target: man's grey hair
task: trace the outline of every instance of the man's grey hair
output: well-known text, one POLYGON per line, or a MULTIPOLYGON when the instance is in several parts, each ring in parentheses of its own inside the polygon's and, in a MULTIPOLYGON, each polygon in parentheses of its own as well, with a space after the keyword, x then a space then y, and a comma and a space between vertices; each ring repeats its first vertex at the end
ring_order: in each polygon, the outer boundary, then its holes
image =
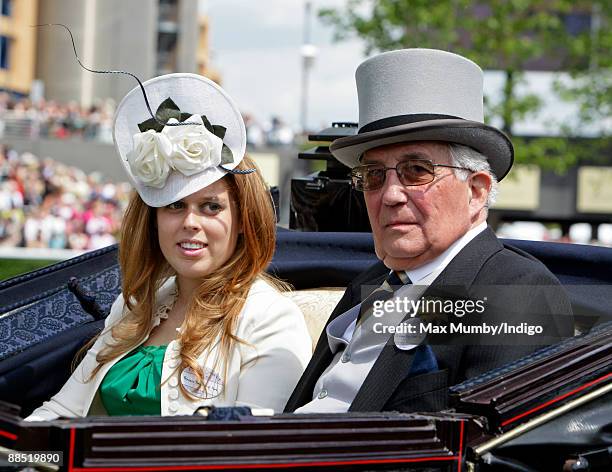
POLYGON ((487 157, 470 147, 454 143, 448 144, 452 165, 468 169, 468 171, 460 169, 453 169, 456 177, 464 181, 469 177, 469 171, 474 172, 485 172, 489 174, 491 178, 491 187, 487 199, 486 205, 487 210, 495 202, 498 191, 498 182, 496 176, 492 171, 489 163, 487 157))

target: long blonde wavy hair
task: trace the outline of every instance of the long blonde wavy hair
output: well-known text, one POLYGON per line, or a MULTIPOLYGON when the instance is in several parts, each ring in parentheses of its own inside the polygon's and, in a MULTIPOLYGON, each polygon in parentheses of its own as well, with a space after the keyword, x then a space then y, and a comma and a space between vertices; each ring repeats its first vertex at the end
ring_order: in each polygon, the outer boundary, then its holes
MULTIPOLYGON (((280 290, 287 286, 263 272, 271 261, 275 247, 275 213, 268 188, 258 171, 244 175, 229 174, 224 177, 231 197, 235 200, 242 229, 233 254, 225 264, 203 278, 186 311, 182 330, 178 338, 181 346, 179 372, 190 366, 202 387, 206 384, 202 369, 196 359, 219 340, 219 355, 215 361, 226 363, 234 342, 243 342, 234 335, 238 318, 252 284, 260 276, 270 281, 280 290)), ((161 253, 156 226, 156 209, 146 205, 135 191, 124 215, 120 242, 119 259, 122 275, 122 291, 127 311, 125 315, 111 330, 114 343, 101 349, 96 358, 98 363, 92 373, 91 378, 108 362, 140 345, 152 328, 157 290, 173 271, 161 253)), ((255 162, 246 155, 236 169, 257 168, 255 162)), ((180 382, 180 387, 185 395, 195 398, 180 382)))

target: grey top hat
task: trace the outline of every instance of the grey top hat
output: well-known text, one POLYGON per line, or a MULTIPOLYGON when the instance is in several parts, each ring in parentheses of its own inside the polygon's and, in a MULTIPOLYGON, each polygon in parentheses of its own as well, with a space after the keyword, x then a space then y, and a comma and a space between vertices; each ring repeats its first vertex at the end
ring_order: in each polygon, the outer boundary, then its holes
POLYGON ((366 150, 386 145, 414 141, 440 141, 456 143, 472 147, 487 157, 493 172, 499 181, 507 174, 513 163, 513 147, 508 137, 498 129, 484 124, 483 101, 483 72, 477 64, 459 55, 440 50, 424 49, 407 49, 383 53, 366 60, 357 68, 356 77, 359 105, 359 129, 356 135, 335 140, 330 147, 332 154, 340 161, 350 167, 355 167, 366 150))

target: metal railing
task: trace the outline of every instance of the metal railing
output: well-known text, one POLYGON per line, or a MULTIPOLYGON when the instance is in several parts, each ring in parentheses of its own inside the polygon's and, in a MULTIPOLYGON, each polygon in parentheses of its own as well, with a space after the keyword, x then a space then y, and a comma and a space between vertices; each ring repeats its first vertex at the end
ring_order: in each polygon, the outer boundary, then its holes
POLYGON ((64 138, 77 136, 90 140, 104 142, 112 142, 112 138, 109 133, 104 132, 101 123, 97 122, 89 122, 85 120, 81 122, 78 128, 74 128, 69 124, 64 124, 62 119, 50 120, 44 117, 38 117, 24 116, 20 113, 15 113, 10 111, 0 112, 0 139, 27 139, 50 138, 64 139, 64 138), (55 132, 62 127, 64 128, 63 132, 59 134, 55 132))

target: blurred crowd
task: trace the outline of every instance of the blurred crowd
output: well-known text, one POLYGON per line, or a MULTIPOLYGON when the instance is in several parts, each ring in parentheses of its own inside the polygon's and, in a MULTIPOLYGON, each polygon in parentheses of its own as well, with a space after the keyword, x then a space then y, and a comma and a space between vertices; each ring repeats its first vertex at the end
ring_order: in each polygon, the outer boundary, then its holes
MULTIPOLYGON (((4 92, 0 92, 0 137, 4 135, 23 138, 51 138, 64 139, 73 137, 112 143, 112 129, 115 104, 112 99, 99 101, 90 107, 82 107, 75 100, 63 105, 51 100, 47 101, 43 99, 34 102, 27 98, 15 98, 4 92)), ((260 122, 249 114, 244 114, 248 145, 250 149, 265 147, 280 147, 293 145, 295 137, 294 130, 280 118, 275 116, 268 121, 260 122)))
POLYGON ((0 145, 0 246, 16 246, 32 248, 53 248, 83 250, 93 250, 115 243, 122 216, 129 198, 130 187, 128 183, 115 184, 103 181, 100 174, 87 174, 76 168, 67 166, 51 159, 40 159, 30 153, 20 153, 0 145))
MULTIPOLYGON (((92 250, 115 243, 124 209, 129 198, 130 185, 126 183, 116 184, 103 181, 100 174, 85 174, 82 170, 68 166, 48 158, 40 159, 30 153, 20 153, 0 145, 0 246, 6 246, 92 250)), ((26 98, 16 99, 0 91, 0 138, 3 134, 25 138, 44 137, 62 139, 76 137, 112 143, 112 123, 115 103, 110 99, 88 108, 81 107, 75 102, 64 104, 42 100, 35 103, 26 98)), ((584 223, 576 223, 563 233, 558 225, 547 225, 537 222, 515 222, 502 224, 497 231, 499 236, 509 238, 608 245, 612 246, 612 224, 601 224, 595 229, 584 223)), ((296 136, 293 130, 278 117, 274 117, 268 122, 259 122, 252 115, 244 114, 249 149, 293 146, 296 136)))
POLYGON ((612 224, 604 223, 599 224, 594 227, 587 223, 575 223, 571 224, 565 233, 560 224, 545 224, 533 221, 516 221, 514 222, 501 224, 495 233, 500 237, 514 239, 584 244, 612 246, 612 224))
POLYGON ((15 99, 5 92, 0 92, 0 136, 5 134, 15 137, 34 138, 38 137, 63 139, 76 137, 112 143, 112 125, 115 105, 113 101, 109 99, 98 102, 90 107, 81 107, 75 100, 65 104, 60 104, 54 101, 39 100, 35 103, 26 98, 15 99))

